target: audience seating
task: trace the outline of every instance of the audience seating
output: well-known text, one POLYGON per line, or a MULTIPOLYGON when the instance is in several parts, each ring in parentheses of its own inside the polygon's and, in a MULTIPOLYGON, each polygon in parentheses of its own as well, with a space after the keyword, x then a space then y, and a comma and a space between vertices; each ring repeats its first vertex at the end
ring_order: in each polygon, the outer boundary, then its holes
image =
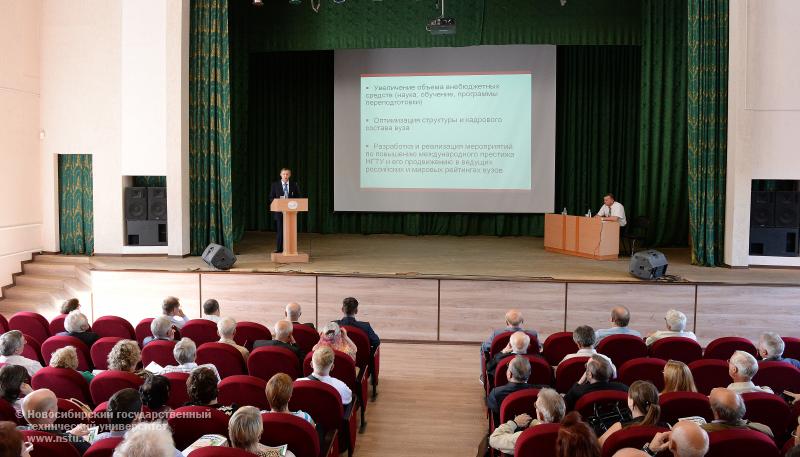
POLYGON ((141 348, 144 344, 144 339, 148 337, 152 336, 150 328, 152 322, 155 318, 144 318, 136 325, 135 330, 135 336, 138 343, 141 348))
POLYGON ((525 413, 529 414, 533 418, 537 418, 535 404, 540 390, 531 388, 517 391, 510 394, 503 400, 500 409, 500 422, 504 423, 514 419, 517 415, 525 413))
POLYGON ((30 457, 50 457, 54 456, 65 457, 81 457, 79 453, 73 445, 69 443, 66 439, 57 435, 45 432, 29 430, 21 430, 24 440, 33 444, 33 449, 30 453, 30 457))
POLYGON ((267 381, 274 375, 278 373, 285 373, 294 380, 300 377, 300 362, 294 352, 284 347, 270 346, 265 346, 257 348, 251 352, 247 362, 247 371, 250 375, 267 381))
POLYGON ((122 389, 127 388, 138 389, 143 382, 142 378, 132 373, 113 370, 109 370, 100 373, 93 379, 89 386, 93 403, 97 405, 109 399, 113 394, 122 389))
POLYGON ((796 359, 800 360, 800 338, 796 337, 782 337, 785 344, 784 352, 783 357, 796 359))
POLYGON ((693 416, 698 416, 702 417, 708 422, 713 421, 713 414, 711 410, 708 395, 696 392, 671 392, 660 395, 659 402, 661 409, 661 420, 670 424, 675 424, 681 418, 693 416))
POLYGON ((236 330, 234 337, 234 342, 251 350, 255 341, 260 340, 271 340, 272 336, 270 330, 265 326, 255 322, 244 321, 237 323, 236 330))
POLYGON ((683 362, 687 364, 702 358, 702 348, 699 343, 689 338, 681 337, 668 337, 659 340, 652 344, 649 349, 650 356, 667 360, 675 360, 683 362))
POLYGON ((693 362, 688 365, 694 379, 698 391, 706 395, 710 394, 711 390, 716 387, 726 387, 732 382, 728 372, 728 362, 714 359, 704 359, 693 362))
POLYGON ((556 457, 556 443, 559 426, 559 424, 542 424, 527 429, 520 434, 516 442, 514 452, 514 457, 556 457))
POLYGON ((66 318, 66 314, 59 314, 50 321, 48 327, 51 335, 55 335, 61 332, 65 331, 64 323, 66 318))
MULTIPOLYGON (((511 331, 507 331, 499 334, 494 337, 491 343, 489 353, 489 360, 496 354, 500 352, 508 345, 511 335, 516 332, 511 331)), ((538 339, 537 335, 527 332, 530 338, 530 342, 527 353, 530 354, 538 354, 540 351, 538 339)))
POLYGON ((67 399, 75 399, 87 404, 92 404, 92 399, 88 382, 81 374, 74 370, 66 368, 62 368, 44 367, 36 372, 32 378, 31 385, 33 389, 47 388, 53 391, 57 397, 67 399))
MULTIPOLYGON (((361 431, 363 432, 366 422, 365 418, 366 406, 364 399, 367 395, 367 382, 363 372, 358 373, 355 364, 350 356, 340 351, 334 351, 335 356, 333 366, 330 375, 342 381, 351 389, 353 395, 352 408, 360 408, 361 414, 361 431)), ((312 373, 312 369, 311 360, 314 353, 308 353, 304 362, 304 375, 307 376, 312 373)), ((351 422, 351 443, 355 445, 355 416, 353 416, 351 422)))
POLYGON ((789 364, 784 362, 774 361, 761 361, 757 372, 753 379, 754 384, 761 386, 768 386, 776 393, 782 393, 785 389, 796 393, 800 392, 800 370, 789 364))
POLYGON ((356 366, 362 370, 368 370, 372 360, 371 348, 367 334, 362 330, 353 326, 344 325, 342 328, 346 329, 348 337, 353 341, 357 348, 356 359, 356 366))
POLYGON ((91 423, 92 418, 86 415, 84 411, 79 405, 68 399, 62 398, 57 398, 57 405, 59 414, 56 420, 55 424, 63 427, 64 430, 68 430, 82 423, 87 424, 91 423))
MULTIPOLYGON (((669 431, 667 428, 654 426, 640 426, 636 427, 630 427, 616 432, 610 435, 603 445, 602 450, 602 457, 613 457, 618 450, 625 448, 630 448, 641 449, 646 443, 650 443, 656 434, 669 431)), ((656 454, 660 457, 672 456, 672 452, 667 451, 656 454)))
POLYGON ((621 410, 627 409, 627 405, 628 393, 615 390, 601 390, 588 393, 580 397, 575 404, 574 410, 579 412, 584 417, 594 416, 597 408, 606 405, 619 404, 621 410))
POLYGON ((29 335, 23 333, 26 342, 25 346, 21 355, 29 359, 38 361, 44 365, 41 349, 41 344, 39 340, 29 335))
POLYGON ((9 330, 20 330, 23 334, 32 336, 38 342, 42 342, 51 336, 49 326, 49 322, 40 314, 33 312, 17 312, 9 320, 9 330))
POLYGON ((169 365, 174 365, 177 363, 173 353, 174 346, 176 345, 176 341, 158 340, 153 340, 143 347, 141 354, 143 367, 147 367, 152 361, 163 367, 169 365))
POLYGON ((780 397, 776 395, 762 392, 755 393, 745 393, 741 395, 746 407, 745 419, 754 422, 761 423, 770 427, 777 442, 782 443, 785 438, 791 422, 792 416, 789 405, 780 397))
POLYGON ((703 358, 708 359, 717 359, 727 361, 732 356, 735 351, 740 350, 749 353, 755 357, 759 357, 756 348, 750 340, 740 337, 721 337, 710 342, 705 349, 703 354, 703 358))
MULTIPOLYGON (((531 384, 552 385, 553 381, 553 370, 545 359, 538 355, 525 355, 531 365, 531 374, 528 381, 531 384)), ((506 375, 508 366, 515 356, 508 356, 501 360, 497 365, 494 376, 494 386, 487 386, 487 390, 491 390, 492 387, 498 387, 507 384, 508 380, 506 375)))
POLYGON ((228 423, 229 419, 226 414, 214 408, 202 406, 186 406, 177 409, 171 412, 168 419, 168 424, 172 430, 176 449, 184 449, 203 435, 208 434, 219 434, 224 436, 228 436, 228 423), (199 420, 200 416, 204 419, 199 420))
MULTIPOLYGON (((291 411, 302 410, 311 415, 321 433, 322 440, 320 444, 327 457, 335 457, 339 455, 338 434, 343 421, 348 421, 349 417, 344 414, 345 410, 341 402, 341 398, 336 389, 325 383, 314 381, 295 381, 293 385, 293 394, 290 401, 289 407, 291 411)), ((345 433, 345 440, 349 444, 349 433, 345 433)), ((348 413, 352 416, 352 407, 348 413)), ((345 428, 345 432, 349 430, 345 428)))
POLYGON ((94 369, 104 370, 108 369, 108 355, 116 344, 124 338, 107 336, 108 337, 102 337, 95 342, 90 349, 90 355, 94 369))
POLYGON ((276 446, 284 444, 288 444, 288 449, 294 453, 296 457, 319 457, 320 453, 320 444, 317 432, 313 426, 304 419, 289 414, 271 413, 262 413, 263 431, 260 442, 269 446, 276 446))
POLYGON ((91 371, 92 367, 90 350, 83 341, 75 337, 69 336, 51 336, 41 344, 41 352, 44 359, 44 365, 49 365, 52 353, 59 349, 68 346, 72 346, 76 349, 78 361, 78 365, 77 369, 80 371, 91 371))
POLYGON ((228 405, 235 404, 239 406, 254 406, 262 410, 269 410, 270 406, 267 400, 265 391, 267 382, 263 379, 248 375, 235 375, 227 377, 220 382, 218 386, 219 391, 218 400, 221 404, 228 405))
POLYGON ((772 439, 760 432, 752 430, 745 430, 737 429, 735 430, 726 430, 709 433, 709 450, 705 457, 757 456, 760 457, 779 457, 779 451, 772 439))
POLYGON ((113 438, 106 438, 96 442, 84 453, 83 457, 113 457, 113 454, 116 448, 123 440, 123 438, 113 438))
POLYGON ((247 367, 240 351, 231 345, 224 343, 212 342, 200 345, 197 349, 196 362, 201 365, 204 364, 212 364, 216 366, 221 378, 225 378, 229 376, 247 374, 247 367))
POLYGON ((547 337, 543 345, 543 355, 552 367, 558 365, 566 355, 575 353, 578 351, 578 347, 574 341, 572 332, 556 332, 547 337))
POLYGON ((252 457, 255 455, 245 450, 235 448, 214 446, 210 446, 195 450, 191 454, 192 457, 252 457))
POLYGON ((24 425, 26 422, 24 418, 17 416, 16 410, 14 409, 13 405, 4 399, 0 397, 0 420, 5 421, 9 421, 17 423, 19 425, 24 425))
POLYGON ((4 315, 0 314, 0 330, 3 333, 7 332, 9 329, 8 321, 4 315))
POLYGON ((620 366, 618 370, 618 377, 619 381, 629 386, 636 380, 645 380, 654 384, 660 392, 664 387, 663 371, 667 361, 656 358, 643 357, 629 360, 620 366))
POLYGON ((214 322, 204 319, 191 319, 181 329, 181 333, 182 337, 190 338, 196 345, 198 347, 205 343, 211 342, 215 342, 219 340, 219 336, 217 332, 217 326, 214 322))
MULTIPOLYGON (((121 317, 115 316, 103 316, 95 320, 91 329, 101 337, 116 337, 125 339, 138 340, 137 335, 135 330, 131 323, 121 317)), ((150 335, 149 323, 148 321, 147 330, 147 334, 142 337, 142 339, 150 335)))
POLYGON ((172 372, 163 374, 170 382, 170 395, 167 403, 169 407, 176 409, 186 404, 189 400, 189 396, 187 390, 186 382, 189 376, 189 373, 179 372, 172 372))
POLYGON ((299 348, 305 353, 311 352, 313 348, 319 341, 319 333, 313 328, 307 325, 301 324, 293 324, 293 337, 299 348))
POLYGON ((574 357, 558 365, 555 372, 555 389, 560 393, 565 393, 582 377, 586 370, 586 363, 589 359, 586 357, 574 357))
POLYGON ((607 356, 612 360, 616 367, 620 367, 628 361, 633 359, 647 357, 648 353, 647 347, 641 338, 633 335, 610 335, 602 339, 596 347, 596 351, 607 356))

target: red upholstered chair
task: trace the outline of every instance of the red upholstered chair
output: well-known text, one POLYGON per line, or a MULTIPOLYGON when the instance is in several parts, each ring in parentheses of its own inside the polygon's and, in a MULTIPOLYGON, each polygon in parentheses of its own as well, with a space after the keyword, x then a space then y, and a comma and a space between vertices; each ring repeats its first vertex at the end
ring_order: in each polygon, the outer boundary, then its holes
MULTIPOLYGON (((496 354, 501 351, 507 346, 511 336, 515 332, 511 331, 507 331, 499 334, 494 337, 490 345, 489 356, 490 359, 496 354)), ((528 349, 528 354, 538 354, 540 351, 538 339, 537 335, 527 332, 530 337, 530 343, 528 349)))
POLYGON ((82 341, 75 337, 69 336, 52 336, 43 342, 41 348, 42 355, 44 359, 44 365, 48 365, 50 361, 53 352, 67 346, 72 346, 76 349, 78 361, 78 365, 77 369, 80 371, 88 371, 92 370, 91 355, 88 347, 82 341))
POLYGON ((501 423, 505 423, 520 414, 526 413, 535 419, 536 415, 535 401, 537 400, 540 389, 524 389, 512 393, 505 398, 502 403, 500 409, 500 417, 501 423))
POLYGON ((753 422, 757 422, 769 426, 778 442, 782 442, 786 436, 789 429, 792 417, 791 411, 789 405, 778 395, 761 392, 756 393, 744 393, 741 396, 745 404, 746 413, 744 418, 753 422))
POLYGON ((619 367, 618 374, 619 381, 629 386, 635 381, 640 380, 645 380, 654 384, 659 391, 663 389, 664 385, 663 371, 666 361, 661 359, 644 357, 645 358, 637 358, 627 361, 619 367))
POLYGON ((313 328, 307 325, 301 324, 294 324, 292 334, 299 348, 305 353, 311 352, 313 348, 319 341, 319 333, 313 328))
POLYGON ((760 361, 758 371, 752 381, 759 386, 769 386, 775 393, 780 393, 786 390, 793 392, 800 392, 800 370, 789 364, 784 362, 774 361, 760 361))
POLYGON ((92 399, 88 382, 81 374, 74 370, 66 368, 55 368, 47 366, 37 371, 32 378, 31 385, 33 389, 47 388, 53 391, 57 397, 68 399, 73 398, 87 404, 92 404, 92 399))
POLYGON ((236 448, 213 446, 208 446, 192 451, 191 456, 194 457, 252 457, 255 455, 245 450, 236 448))
POLYGON ((108 355, 116 344, 116 343, 125 338, 117 337, 101 337, 90 347, 90 355, 94 369, 104 370, 108 369, 108 355))
POLYGON ((224 413, 214 408, 202 406, 187 406, 176 409, 171 413, 168 419, 168 424, 172 430, 176 449, 184 449, 203 435, 208 434, 219 434, 224 436, 228 436, 228 416, 224 413), (204 417, 200 421, 198 417, 204 417))
MULTIPOLYGON (((669 431, 667 428, 654 426, 640 426, 636 427, 631 427, 620 430, 610 435, 603 445, 602 450, 602 457, 613 457, 618 450, 625 448, 630 448, 641 449, 646 443, 650 443, 656 434, 669 431)), ((667 451, 657 454, 660 456, 672 456, 672 452, 667 451)))
POLYGON ((699 343, 689 338, 681 337, 669 337, 658 340, 649 347, 649 356, 659 358, 666 360, 674 360, 681 361, 687 364, 702 358, 702 348, 699 343))
POLYGON ((225 378, 229 376, 247 374, 247 367, 240 351, 231 345, 224 343, 213 342, 200 345, 197 349, 196 363, 201 364, 212 364, 216 366, 221 378, 225 378))
POLYGON ((625 392, 613 390, 601 390, 588 393, 580 397, 575 404, 574 410, 579 412, 584 417, 589 417, 595 415, 595 407, 617 403, 621 409, 626 409, 628 394, 625 392))
POLYGON ((124 439, 120 437, 113 437, 100 440, 91 445, 89 449, 84 453, 83 457, 113 457, 113 454, 116 448, 124 439))
POLYGON ((557 366, 566 355, 574 353, 578 351, 578 347, 574 341, 572 332, 556 332, 547 337, 543 345, 543 354, 545 358, 550 364, 552 366, 557 366))
MULTIPOLYGON (((352 408, 359 408, 361 412, 361 430, 363 431, 366 424, 365 416, 366 406, 364 399, 366 398, 368 389, 367 380, 357 372, 355 364, 350 356, 342 352, 334 350, 335 355, 333 368, 330 375, 344 382, 351 390, 353 394, 353 400, 351 404, 352 408)), ((312 373, 312 364, 311 364, 313 353, 308 353, 304 361, 304 374, 307 376, 312 373)), ((350 444, 355 445, 356 435, 355 425, 356 423, 354 413, 350 420, 351 428, 350 432, 351 438, 350 444)), ((348 449, 352 451, 352 447, 348 449)))
POLYGON ((224 378, 218 385, 218 401, 222 404, 227 405, 236 404, 240 406, 254 406, 262 410, 269 410, 270 408, 266 396, 266 380, 248 375, 235 375, 224 378))
POLYGON ((706 394, 695 392, 671 392, 660 395, 659 402, 661 409, 661 420, 670 424, 675 424, 680 418, 694 416, 699 416, 704 418, 708 422, 714 419, 710 406, 709 399, 706 394))
MULTIPOLYGON (((137 335, 135 330, 129 321, 117 316, 103 316, 95 320, 92 326, 92 330, 100 336, 103 337, 118 337, 124 339, 138 340, 137 335)), ((142 337, 142 341, 145 337, 150 336, 149 323, 148 321, 146 328, 147 334, 142 337)))
POLYGON ((779 451, 772 439, 765 434, 754 430, 731 429, 709 433, 709 450, 705 457, 729 457, 736 456, 779 457, 779 451))
POLYGON ((192 339, 192 340, 198 347, 203 344, 209 342, 215 342, 219 340, 216 323, 205 319, 191 319, 181 329, 181 336, 192 339))
MULTIPOLYGON (((531 365, 531 374, 528 381, 530 384, 553 385, 553 372, 552 368, 544 358, 538 355, 525 355, 531 365)), ((506 376, 507 368, 510 363, 514 358, 514 356, 508 356, 501 360, 497 365, 494 376, 494 387, 503 386, 509 382, 506 376)))
POLYGON ((259 323, 246 321, 237 323, 236 330, 234 337, 234 341, 238 344, 252 350, 254 342, 258 340, 270 340, 272 337, 270 330, 265 326, 259 323))
POLYGON ((0 332, 4 333, 8 331, 9 329, 8 321, 4 315, 0 314, 0 332))
POLYGON ((4 399, 0 398, 0 421, 10 421, 18 424, 19 425, 25 425, 26 423, 25 419, 20 415, 18 416, 12 404, 11 404, 4 399))
MULTIPOLYGON (((304 381, 294 381, 293 386, 293 394, 290 400, 289 408, 293 411, 302 410, 311 415, 321 433, 322 440, 320 444, 321 448, 326 451, 325 455, 331 457, 339 455, 338 432, 343 421, 344 411, 339 393, 330 385, 316 381, 306 380, 304 381)), ((345 434, 349 441, 349 432, 345 434)))
POLYGON ((19 330, 24 334, 29 335, 36 339, 36 341, 41 342, 51 336, 49 326, 49 322, 40 314, 32 312, 18 312, 11 317, 9 321, 9 330, 19 330))
POLYGON ((33 449, 30 453, 30 457, 51 457, 55 456, 64 457, 81 457, 76 448, 64 438, 50 433, 30 430, 21 430, 24 440, 33 444, 33 449))
POLYGON ((318 457, 320 453, 320 448, 319 437, 315 428, 308 421, 290 414, 270 413, 262 413, 263 431, 260 441, 261 443, 270 446, 278 446, 284 444, 288 444, 288 449, 298 457, 318 457))
POLYGON ((157 340, 153 340, 144 346, 141 352, 143 366, 145 367, 152 362, 155 362, 163 367, 169 365, 173 365, 177 362, 172 352, 177 341, 157 340))
POLYGON ((142 348, 145 337, 146 338, 152 336, 150 328, 153 318, 145 318, 138 323, 135 328, 135 336, 138 343, 142 348))
POLYGON ((785 348, 784 350, 783 357, 788 358, 800 359, 800 338, 794 337, 782 337, 785 344, 785 348))
POLYGON ((284 347, 268 346, 256 348, 251 352, 247 362, 248 373, 252 376, 268 381, 274 375, 278 373, 285 373, 293 379, 297 379, 301 375, 300 368, 300 362, 292 351, 284 347))
POLYGON ((559 424, 540 424, 540 425, 526 429, 518 438, 515 445, 514 452, 514 457, 556 457, 556 443, 559 424))
POLYGON ((41 348, 41 341, 27 334, 23 334, 26 343, 21 354, 21 356, 25 357, 32 360, 36 360, 43 364, 44 364, 41 348))
POLYGON ((557 366, 555 373, 555 389, 560 393, 565 393, 582 377, 586 370, 586 363, 589 359, 586 357, 575 357, 565 361, 557 366))
POLYGON ((732 356, 735 351, 740 350, 744 351, 758 358, 759 357, 755 346, 750 340, 740 337, 721 337, 710 342, 705 349, 703 356, 706 359, 715 359, 727 361, 732 356))
POLYGON ((171 408, 176 409, 186 404, 189 400, 189 396, 187 390, 186 382, 189 376, 189 373, 179 372, 172 372, 163 374, 170 382, 170 395, 167 403, 171 408))
POLYGON ((633 335, 610 335, 602 339, 598 344, 596 348, 597 352, 608 356, 612 361, 616 367, 620 367, 628 361, 633 359, 647 357, 648 354, 647 347, 641 338, 633 335))
POLYGON ((727 361, 712 359, 703 359, 690 363, 688 366, 693 376, 697 388, 699 392, 708 395, 714 387, 725 387, 732 382, 728 370, 728 365, 727 361))
POLYGON ((143 382, 142 378, 132 373, 113 370, 109 370, 100 373, 92 380, 89 386, 93 402, 96 405, 108 400, 113 394, 122 389, 127 388, 138 389, 143 382))
POLYGON ((370 346, 368 335, 362 330, 356 327, 344 325, 343 328, 347 329, 348 335, 357 347, 357 356, 356 365, 362 370, 367 370, 365 376, 372 377, 373 395, 373 400, 377 395, 378 372, 375 368, 379 366, 380 350, 379 346, 373 355, 371 345, 370 346))
POLYGON ((58 333, 65 331, 64 323, 66 316, 65 314, 59 314, 50 321, 48 326, 51 335, 55 335, 58 333))
POLYGON ((87 415, 80 407, 79 405, 65 398, 58 398, 57 400, 58 414, 55 424, 64 427, 59 430, 68 430, 82 423, 86 424, 90 424, 92 418, 87 415))

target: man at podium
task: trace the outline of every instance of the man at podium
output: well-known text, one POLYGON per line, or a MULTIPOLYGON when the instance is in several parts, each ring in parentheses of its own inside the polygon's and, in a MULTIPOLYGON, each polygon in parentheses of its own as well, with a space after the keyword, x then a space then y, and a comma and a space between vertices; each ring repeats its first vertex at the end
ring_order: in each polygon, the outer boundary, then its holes
MULTIPOLYGON (((283 198, 300 198, 300 189, 297 183, 290 181, 291 174, 291 170, 287 168, 282 168, 280 172, 280 180, 272 183, 269 198, 270 205, 274 199, 283 198)), ((275 253, 283 252, 283 216, 281 212, 273 212, 273 216, 276 223, 276 248, 275 253)))
POLYGON ((596 217, 600 217, 604 221, 617 221, 620 227, 624 227, 627 222, 623 205, 615 201, 613 194, 609 193, 603 196, 604 203, 596 215, 596 217))

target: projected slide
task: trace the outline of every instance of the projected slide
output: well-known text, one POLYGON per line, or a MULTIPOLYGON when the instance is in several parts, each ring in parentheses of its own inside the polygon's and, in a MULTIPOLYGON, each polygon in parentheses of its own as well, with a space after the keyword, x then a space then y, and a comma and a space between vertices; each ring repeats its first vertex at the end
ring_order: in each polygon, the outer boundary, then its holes
POLYGON ((360 187, 366 189, 422 189, 531 190, 531 98, 532 76, 530 72, 513 71, 469 74, 461 73, 367 74, 360 78, 360 187))

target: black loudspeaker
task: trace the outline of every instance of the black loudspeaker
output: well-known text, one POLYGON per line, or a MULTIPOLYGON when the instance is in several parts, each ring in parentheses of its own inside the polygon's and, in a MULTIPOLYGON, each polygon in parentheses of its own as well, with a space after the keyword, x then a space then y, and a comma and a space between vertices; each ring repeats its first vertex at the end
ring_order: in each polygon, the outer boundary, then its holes
POLYGON ((774 218, 775 205, 773 197, 775 193, 767 191, 751 191, 751 210, 750 214, 751 220, 751 227, 769 227, 774 225, 775 216, 774 218))
POLYGON ((752 227, 750 231, 750 255, 763 256, 795 257, 800 256, 800 251, 798 251, 798 239, 800 236, 800 229, 796 228, 781 228, 759 227, 752 227))
POLYGON ((231 250, 221 245, 212 243, 207 246, 202 255, 203 260, 209 265, 220 270, 228 270, 233 266, 237 259, 231 250))
POLYGON ((774 221, 774 227, 792 228, 796 228, 800 227, 800 192, 792 191, 779 191, 774 193, 775 200, 774 221))
POLYGON ((166 187, 147 187, 148 195, 148 219, 153 220, 167 220, 167 202, 166 187))
POLYGON ((658 278, 666 274, 668 263, 665 255, 659 251, 655 250, 638 251, 632 255, 630 262, 630 274, 641 279, 646 279, 650 280, 658 278))
POLYGON ((148 216, 147 199, 147 188, 143 187, 127 187, 124 192, 125 214, 126 221, 141 220, 146 220, 148 216))
POLYGON ((130 220, 126 222, 127 228, 127 245, 134 246, 158 246, 167 245, 167 224, 165 221, 143 220, 130 220))

